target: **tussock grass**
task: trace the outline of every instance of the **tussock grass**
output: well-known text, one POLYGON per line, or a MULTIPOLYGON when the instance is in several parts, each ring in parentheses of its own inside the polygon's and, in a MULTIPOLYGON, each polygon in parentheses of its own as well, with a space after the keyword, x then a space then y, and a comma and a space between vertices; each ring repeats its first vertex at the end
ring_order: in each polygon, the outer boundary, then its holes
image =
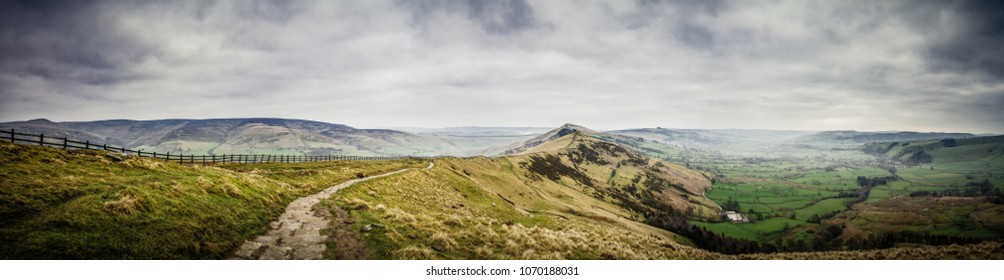
POLYGON ((127 156, 123 161, 114 161, 104 153, 89 151, 68 151, 52 148, 0 143, 0 259, 203 259, 222 258, 247 238, 263 233, 268 223, 279 215, 290 201, 353 177, 357 173, 377 174, 405 167, 418 167, 423 164, 417 161, 337 162, 298 164, 227 165, 219 166, 184 165, 145 158, 127 156))
MULTIPOLYGON (((512 184, 526 179, 507 171, 507 159, 440 159, 434 169, 416 171, 360 183, 338 193, 330 202, 348 210, 356 222, 352 226, 361 233, 361 239, 371 251, 370 257, 381 259, 648 259, 715 258, 716 254, 681 245, 672 239, 672 233, 649 227, 638 222, 621 218, 615 223, 598 221, 593 218, 571 214, 561 209, 576 205, 582 213, 594 213, 593 206, 617 207, 582 194, 566 200, 543 199, 536 192, 557 191, 560 185, 541 188, 512 184), (364 233, 362 227, 373 224, 382 225, 364 233)), ((620 215, 628 215, 620 209, 620 215)))

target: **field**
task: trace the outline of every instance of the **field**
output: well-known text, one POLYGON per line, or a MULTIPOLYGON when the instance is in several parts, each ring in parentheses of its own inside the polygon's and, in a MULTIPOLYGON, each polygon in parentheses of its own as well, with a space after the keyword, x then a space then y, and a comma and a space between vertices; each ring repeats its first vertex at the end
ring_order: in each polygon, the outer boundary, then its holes
MULTIPOLYGON (((711 231, 729 236, 777 245, 796 243, 835 242, 879 234, 896 233, 905 231, 944 235, 950 238, 975 238, 979 240, 996 240, 1001 238, 1002 214, 970 185, 985 179, 998 190, 1004 182, 1004 156, 1000 156, 1004 141, 992 137, 978 140, 968 139, 959 141, 959 146, 946 147, 938 140, 897 143, 886 155, 867 154, 857 145, 828 146, 824 143, 763 145, 758 147, 740 147, 725 145, 716 148, 698 149, 667 145, 662 143, 621 141, 654 156, 716 173, 716 185, 704 195, 721 205, 738 202, 738 210, 755 220, 748 224, 734 224, 698 218, 695 223, 711 231), (903 201, 914 201, 909 196, 925 192, 966 195, 970 205, 929 205, 928 210, 911 212, 903 201), (919 165, 904 164, 896 155, 922 146, 935 160, 919 165), (885 178, 886 183, 873 185, 861 203, 853 199, 862 188, 857 178, 885 178), (845 231, 837 237, 819 235, 827 225, 841 225, 845 231), (898 218, 910 220, 909 226, 899 222, 898 218)), ((809 249, 813 245, 806 245, 799 250, 809 249)), ((874 144, 883 148, 890 144, 874 144)))

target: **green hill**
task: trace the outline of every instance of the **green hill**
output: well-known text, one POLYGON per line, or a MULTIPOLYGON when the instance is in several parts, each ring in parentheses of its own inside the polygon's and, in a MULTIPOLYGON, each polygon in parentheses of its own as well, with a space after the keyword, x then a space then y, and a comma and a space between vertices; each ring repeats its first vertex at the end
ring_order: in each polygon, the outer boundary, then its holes
POLYGON ((92 151, 67 151, 54 148, 0 143, 0 259, 221 259, 248 238, 263 233, 269 222, 275 219, 292 200, 355 177, 358 173, 375 174, 407 167, 421 167, 421 161, 350 161, 277 164, 185 165, 153 159, 113 155, 92 151))
POLYGON ((1004 136, 991 136, 987 137, 980 137, 960 139, 949 138, 937 140, 894 142, 870 143, 861 148, 864 152, 885 157, 912 166, 929 164, 936 168, 941 167, 952 170, 979 170, 984 169, 991 170, 1004 168, 1004 136))

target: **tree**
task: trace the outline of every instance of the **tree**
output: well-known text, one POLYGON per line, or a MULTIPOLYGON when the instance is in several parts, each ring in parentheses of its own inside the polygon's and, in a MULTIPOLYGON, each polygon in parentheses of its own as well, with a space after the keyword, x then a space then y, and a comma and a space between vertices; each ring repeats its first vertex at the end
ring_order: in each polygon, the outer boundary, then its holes
POLYGON ((889 167, 888 171, 892 176, 896 176, 897 171, 898 171, 896 167, 894 166, 890 167, 889 167))

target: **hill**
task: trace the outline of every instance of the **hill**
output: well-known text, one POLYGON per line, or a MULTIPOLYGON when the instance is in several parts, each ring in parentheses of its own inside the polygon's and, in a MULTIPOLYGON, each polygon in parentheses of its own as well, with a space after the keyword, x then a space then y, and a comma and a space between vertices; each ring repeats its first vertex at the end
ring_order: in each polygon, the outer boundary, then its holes
POLYGON ((408 131, 420 136, 433 138, 443 142, 449 147, 455 148, 456 152, 450 154, 463 156, 480 155, 487 156, 499 154, 505 147, 513 143, 527 140, 541 134, 548 132, 551 128, 527 127, 451 127, 447 128, 402 128, 396 130, 408 131))
POLYGON ((367 182, 346 190, 343 196, 332 200, 332 212, 347 211, 351 226, 345 232, 359 231, 366 224, 379 224, 381 229, 362 237, 378 258, 607 258, 684 258, 683 252, 696 252, 675 244, 679 243, 731 253, 746 251, 755 244, 708 233, 690 224, 689 220, 719 221, 719 207, 702 194, 712 186, 708 174, 644 156, 634 151, 595 137, 602 134, 579 126, 565 125, 518 146, 524 149, 517 154, 489 158, 439 159, 434 169, 403 176, 401 181, 383 181, 367 182), (595 237, 604 241, 586 241, 595 237))
POLYGON ((529 149, 534 149, 538 152, 549 148, 547 147, 542 147, 542 145, 562 137, 566 135, 573 134, 577 132, 583 132, 592 134, 597 132, 581 126, 566 123, 560 127, 526 140, 516 142, 504 147, 499 148, 502 155, 513 155, 530 152, 529 149))
POLYGON ((685 148, 708 149, 719 151, 739 151, 762 150, 766 147, 792 143, 793 139, 810 134, 813 132, 801 131, 767 130, 753 129, 677 129, 655 128, 633 129, 609 131, 608 134, 612 134, 639 138, 685 148))
POLYGON ((852 131, 826 131, 800 137, 794 140, 797 142, 804 143, 828 143, 851 144, 863 144, 873 142, 912 141, 941 139, 952 138, 960 139, 977 137, 976 135, 969 133, 919 132, 902 131, 896 132, 861 132, 850 130, 852 131))
MULTIPOLYGON (((418 170, 354 185, 326 203, 332 213, 350 213, 351 225, 335 219, 332 228, 353 226, 352 232, 366 232, 361 237, 375 258, 571 258, 604 259, 689 258, 713 254, 681 244, 692 244, 689 238, 656 226, 673 216, 715 219, 718 210, 714 203, 700 195, 712 185, 704 173, 641 156, 625 148, 575 132, 558 137, 550 142, 568 143, 566 147, 506 157, 443 158, 430 170, 418 170), (363 231, 364 225, 378 225, 376 230, 363 231)), ((414 162, 279 164, 233 164, 216 166, 184 165, 128 156, 122 162, 98 152, 70 151, 5 143, 0 145, 7 161, 0 162, 5 188, 0 197, 4 204, 0 229, 4 234, 4 258, 220 258, 242 239, 260 232, 286 201, 358 172, 373 172, 410 165, 414 162), (186 229, 178 228, 192 223, 203 225, 186 229), (104 178, 96 185, 87 178, 104 178)))
POLYGON ((190 165, 132 156, 112 156, 103 152, 78 150, 68 151, 55 148, 0 143, 0 259, 219 259, 225 257, 246 239, 263 233, 271 221, 281 214, 288 203, 299 197, 311 194, 361 174, 376 174, 408 167, 420 167, 423 163, 416 160, 388 161, 336 161, 330 162, 269 164, 190 165))
POLYGON ((441 155, 458 154, 463 149, 437 139, 393 130, 371 129, 358 129, 345 125, 303 120, 264 118, 248 118, 244 119, 214 119, 200 120, 178 119, 142 121, 128 120, 111 120, 84 122, 53 122, 43 119, 20 122, 0 123, 0 129, 6 130, 13 129, 28 133, 41 133, 57 137, 67 137, 82 141, 91 141, 95 143, 103 143, 151 152, 195 154, 264 154, 287 155, 327 155, 331 154, 373 156, 408 155, 441 155))
POLYGON ((989 168, 999 168, 1004 167, 1004 136, 988 136, 990 137, 948 138, 934 140, 891 142, 870 143, 863 146, 862 151, 871 154, 878 155, 901 162, 907 165, 918 165, 930 163, 946 164, 951 163, 961 164, 968 163, 977 163, 981 165, 985 165, 989 168))

